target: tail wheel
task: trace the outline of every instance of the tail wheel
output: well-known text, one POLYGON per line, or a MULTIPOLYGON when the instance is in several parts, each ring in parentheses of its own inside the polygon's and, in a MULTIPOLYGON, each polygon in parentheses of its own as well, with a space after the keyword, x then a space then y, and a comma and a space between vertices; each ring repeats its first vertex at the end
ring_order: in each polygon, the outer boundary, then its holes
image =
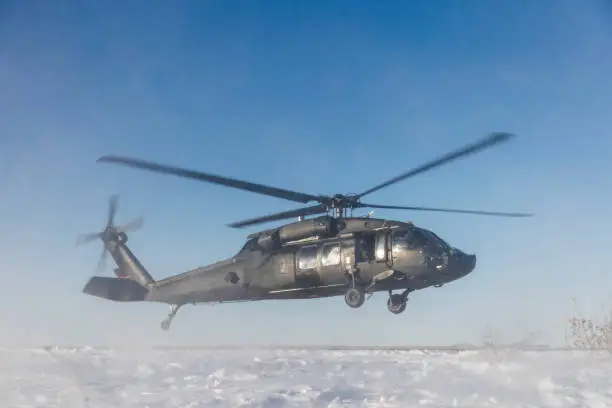
POLYGON ((405 311, 407 304, 407 298, 401 294, 391 294, 387 302, 387 307, 390 312, 394 314, 399 314, 405 311))

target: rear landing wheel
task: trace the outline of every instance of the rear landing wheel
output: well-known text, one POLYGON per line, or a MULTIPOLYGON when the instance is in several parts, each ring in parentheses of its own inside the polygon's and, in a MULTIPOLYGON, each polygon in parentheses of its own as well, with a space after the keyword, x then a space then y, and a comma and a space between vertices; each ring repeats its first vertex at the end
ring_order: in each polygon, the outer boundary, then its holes
POLYGON ((387 307, 390 312, 394 314, 399 314, 405 311, 407 304, 407 298, 401 294, 391 294, 387 302, 387 307))
POLYGON ((365 292, 363 288, 357 286, 348 289, 345 293, 345 301, 349 307, 356 308, 362 306, 365 300, 365 292))
POLYGON ((161 328, 166 331, 170 329, 171 324, 178 311, 182 306, 182 304, 177 304, 179 305, 170 305, 170 312, 168 316, 163 320, 161 324, 161 328))

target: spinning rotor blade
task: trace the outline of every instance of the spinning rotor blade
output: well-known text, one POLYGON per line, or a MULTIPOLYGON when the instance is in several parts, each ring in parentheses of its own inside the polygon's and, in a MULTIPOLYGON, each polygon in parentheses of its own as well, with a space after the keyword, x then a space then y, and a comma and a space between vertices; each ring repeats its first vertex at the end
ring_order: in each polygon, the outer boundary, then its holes
MULTIPOLYGON (((359 208, 366 207, 386 209, 399 209, 495 216, 518 217, 529 217, 533 214, 492 212, 488 211, 433 208, 424 207, 394 206, 371 204, 364 204, 359 201, 362 197, 398 182, 504 142, 516 135, 499 132, 492 134, 481 140, 452 151, 367 190, 357 195, 350 195, 336 194, 332 196, 326 195, 313 195, 217 175, 153 162, 140 159, 109 155, 98 158, 97 162, 118 164, 150 171, 203 181, 260 194, 303 203, 308 203, 314 201, 320 203, 316 205, 236 222, 228 225, 234 228, 238 228, 266 222, 310 215, 326 213, 329 208, 359 208)), ((109 206, 109 219, 107 227, 111 227, 117 207, 115 195, 109 206)), ((115 231, 138 229, 142 224, 142 220, 138 220, 119 228, 115 231)), ((81 239, 84 243, 101 236, 92 234, 81 239)))
POLYGON ((165 165, 139 159, 109 155, 100 157, 96 162, 101 162, 121 164, 126 166, 149 170, 160 173, 174 175, 185 178, 189 178, 244 190, 256 193, 280 198, 303 203, 307 203, 313 201, 320 201, 322 197, 264 185, 220 176, 182 168, 178 167, 165 165))
POLYGON ((358 195, 357 198, 360 198, 366 195, 379 190, 390 185, 445 164, 493 146, 500 143, 508 140, 514 136, 513 134, 505 133, 494 133, 482 140, 459 149, 450 152, 414 169, 413 169, 368 190, 358 195))
POLYGON ((107 243, 107 239, 118 239, 118 234, 136 230, 141 228, 144 221, 143 217, 137 218, 121 226, 117 227, 114 226, 114 219, 117 212, 119 196, 115 194, 111 196, 109 200, 106 225, 102 232, 94 233, 84 234, 77 237, 77 245, 83 244, 100 238, 103 242, 104 246, 96 268, 96 272, 102 272, 105 268, 108 255, 107 243))
MULTIPOLYGON (((105 228, 109 228, 113 226, 114 218, 116 214, 118 207, 118 200, 119 196, 115 194, 110 197, 109 200, 107 216, 107 222, 105 228)), ((81 245, 93 241, 102 237, 103 232, 99 232, 97 233, 92 233, 79 235, 77 238, 77 245, 81 245)))
POLYGON ((118 195, 114 194, 116 195, 112 195, 109 199, 108 215, 107 222, 107 227, 113 225, 114 218, 118 208, 118 195))
POLYGON ((133 220, 121 226, 117 227, 116 226, 116 231, 119 232, 127 232, 139 230, 143 226, 144 220, 143 216, 133 220))
POLYGON ((99 233, 88 233, 90 234, 85 234, 77 236, 77 245, 81 245, 95 240, 100 238, 101 234, 99 233))
POLYGON ((302 216, 312 215, 326 213, 327 211, 327 207, 321 204, 313 206, 301 208, 299 209, 286 211, 265 216, 246 220, 230 224, 228 225, 233 228, 239 228, 256 224, 272 221, 280 220, 290 218, 296 218, 302 216))
POLYGON ((530 217, 534 214, 520 213, 515 213, 495 212, 476 210, 447 209, 440 208, 422 207, 401 206, 387 205, 368 204, 364 203, 359 203, 359 207, 365 207, 385 209, 401 209, 419 211, 444 212, 451 213, 456 213, 478 215, 496 216, 513 217, 530 217))
POLYGON ((96 273, 100 273, 103 272, 106 267, 106 260, 108 255, 108 251, 104 247, 103 249, 96 267, 96 273))

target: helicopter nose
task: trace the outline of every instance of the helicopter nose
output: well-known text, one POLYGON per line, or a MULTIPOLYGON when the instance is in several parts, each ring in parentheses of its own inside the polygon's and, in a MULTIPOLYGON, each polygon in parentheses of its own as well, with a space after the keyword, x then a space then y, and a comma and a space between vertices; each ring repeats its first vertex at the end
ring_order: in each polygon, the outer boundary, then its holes
POLYGON ((475 268, 476 264, 476 255, 469 255, 468 254, 466 262, 467 261, 466 269, 465 273, 468 274, 472 272, 475 268))

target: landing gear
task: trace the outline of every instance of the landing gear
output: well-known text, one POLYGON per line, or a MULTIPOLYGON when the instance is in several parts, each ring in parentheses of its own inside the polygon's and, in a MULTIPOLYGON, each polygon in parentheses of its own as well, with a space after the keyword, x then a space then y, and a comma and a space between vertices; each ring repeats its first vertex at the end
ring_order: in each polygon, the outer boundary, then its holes
POLYGON ((180 305, 170 305, 170 312, 166 318, 161 323, 161 328, 166 331, 169 330, 171 324, 178 311, 182 306, 182 305, 178 304, 180 305))
POLYGON ((355 275, 355 271, 351 271, 349 274, 349 284, 350 286, 345 293, 345 301, 348 306, 352 308, 358 308, 362 306, 365 301, 365 297, 366 293, 364 288, 356 282, 355 275))
POLYGON ((393 294, 392 291, 389 291, 389 298, 387 302, 387 307, 390 312, 394 314, 400 314, 405 311, 407 304, 408 297, 409 291, 407 290, 400 294, 393 294))
POLYGON ((357 287, 352 287, 348 289, 345 293, 345 301, 349 307, 358 308, 362 306, 365 301, 365 292, 362 287, 356 286, 357 287))

